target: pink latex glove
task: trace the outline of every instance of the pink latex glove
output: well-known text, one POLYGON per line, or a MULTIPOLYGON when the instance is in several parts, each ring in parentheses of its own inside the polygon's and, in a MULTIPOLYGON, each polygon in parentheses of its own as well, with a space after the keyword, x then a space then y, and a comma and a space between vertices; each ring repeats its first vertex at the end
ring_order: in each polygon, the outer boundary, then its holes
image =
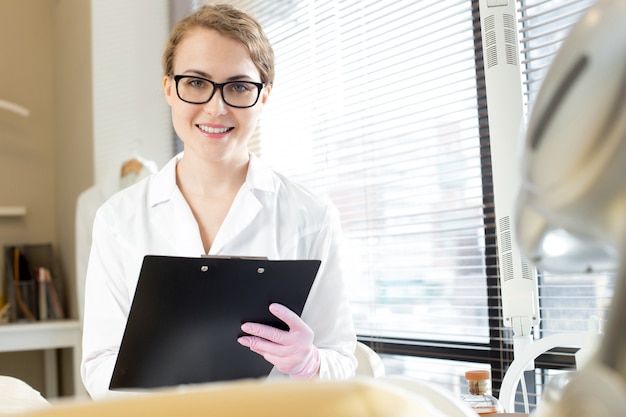
POLYGON ((320 362, 318 349, 313 344, 314 332, 297 314, 281 304, 274 303, 269 306, 269 311, 275 316, 287 324, 289 331, 285 331, 274 327, 262 324, 249 322, 242 324, 241 329, 251 336, 242 336, 237 340, 240 344, 261 355, 281 372, 295 378, 311 378, 318 373, 320 362))

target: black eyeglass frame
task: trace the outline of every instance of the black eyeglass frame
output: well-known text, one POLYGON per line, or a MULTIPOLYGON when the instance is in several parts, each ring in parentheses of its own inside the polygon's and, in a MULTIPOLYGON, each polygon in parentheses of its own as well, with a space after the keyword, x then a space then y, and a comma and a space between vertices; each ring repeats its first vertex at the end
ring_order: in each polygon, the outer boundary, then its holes
POLYGON ((181 101, 192 104, 204 104, 209 102, 214 96, 216 91, 219 90, 225 104, 234 108, 249 108, 254 106, 258 101, 262 90, 265 86, 265 83, 262 83, 250 81, 230 81, 223 83, 217 83, 209 79, 193 75, 173 75, 172 77, 175 82, 177 96, 181 101), (178 88, 179 80, 189 78, 202 80, 210 83, 213 87, 213 91, 207 100, 199 102, 185 100, 181 97, 178 88), (253 85, 257 88, 258 92, 256 98, 252 104, 247 106, 239 106, 228 103, 224 96, 223 87, 232 84, 241 84, 243 83, 253 85))

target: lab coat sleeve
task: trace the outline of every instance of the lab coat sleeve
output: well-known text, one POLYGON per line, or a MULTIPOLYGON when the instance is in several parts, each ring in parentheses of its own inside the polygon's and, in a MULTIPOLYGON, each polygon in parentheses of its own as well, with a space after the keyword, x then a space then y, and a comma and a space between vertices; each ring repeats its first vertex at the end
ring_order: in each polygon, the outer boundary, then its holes
POLYGON ((112 216, 106 216, 106 210, 99 209, 94 220, 93 241, 89 260, 85 290, 85 309, 83 329, 83 354, 81 366, 81 375, 86 389, 94 399, 110 396, 109 385, 130 308, 134 288, 130 289, 126 281, 123 260, 124 245, 115 233, 112 216))
POLYGON ((315 333, 314 343, 320 352, 320 364, 319 377, 324 380, 335 379, 346 379, 354 376, 357 363, 354 353, 356 342, 356 338, 349 298, 343 276, 340 251, 341 227, 337 209, 331 203, 328 207, 323 225, 316 237, 312 242, 310 250, 312 259, 322 259, 321 266, 302 314, 303 320, 309 324, 315 333))

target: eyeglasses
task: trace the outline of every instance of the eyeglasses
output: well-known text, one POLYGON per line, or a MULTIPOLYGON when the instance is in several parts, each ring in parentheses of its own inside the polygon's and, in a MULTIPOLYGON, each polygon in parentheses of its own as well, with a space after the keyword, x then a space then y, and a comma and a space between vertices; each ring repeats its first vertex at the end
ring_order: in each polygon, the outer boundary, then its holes
POLYGON ((186 75, 173 75, 175 81, 177 94, 182 101, 193 104, 203 104, 209 102, 215 94, 216 90, 220 90, 224 103, 235 108, 248 108, 254 106, 257 102, 264 84, 250 81, 233 81, 222 83, 216 83, 210 80, 201 77, 186 75))

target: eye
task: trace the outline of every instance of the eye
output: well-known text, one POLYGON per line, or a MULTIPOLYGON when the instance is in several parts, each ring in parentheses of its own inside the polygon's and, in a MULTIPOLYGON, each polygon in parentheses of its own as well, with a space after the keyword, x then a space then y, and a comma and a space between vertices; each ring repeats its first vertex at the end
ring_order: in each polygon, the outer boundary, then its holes
POLYGON ((200 89, 206 89, 208 85, 207 81, 200 78, 187 78, 186 84, 190 87, 200 89))
POLYGON ((249 93, 255 87, 253 84, 244 82, 233 82, 235 83, 231 83, 227 86, 232 93, 243 94, 249 93))

